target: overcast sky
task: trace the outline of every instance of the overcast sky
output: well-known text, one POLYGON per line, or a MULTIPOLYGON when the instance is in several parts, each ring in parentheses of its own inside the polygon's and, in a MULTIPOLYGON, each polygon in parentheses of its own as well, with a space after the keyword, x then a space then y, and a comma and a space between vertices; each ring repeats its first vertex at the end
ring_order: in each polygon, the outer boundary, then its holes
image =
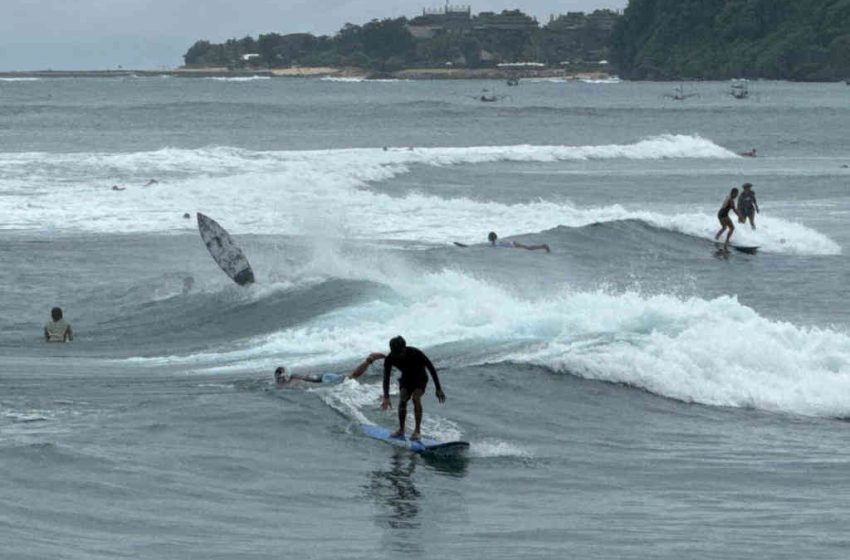
MULTIPOLYGON (((232 37, 255 36, 265 32, 332 34, 347 22, 362 24, 374 18, 420 15, 423 7, 437 7, 443 5, 439 1, 419 0, 235 0, 0 0, 0 70, 77 69, 129 68, 144 69, 180 66, 184 53, 195 40, 206 39, 216 42, 232 37)), ((519 8, 545 22, 551 14, 607 8, 622 9, 628 0, 483 0, 470 5, 474 12, 519 8)))

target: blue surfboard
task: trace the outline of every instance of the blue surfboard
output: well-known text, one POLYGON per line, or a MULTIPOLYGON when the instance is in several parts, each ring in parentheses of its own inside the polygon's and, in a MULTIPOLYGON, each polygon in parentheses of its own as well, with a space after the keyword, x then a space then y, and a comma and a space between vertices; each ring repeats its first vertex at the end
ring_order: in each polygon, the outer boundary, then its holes
POLYGON ((443 442, 429 438, 424 437, 419 440, 412 440, 406 436, 403 438, 396 438, 390 437, 391 432, 385 428, 376 425, 362 424, 361 427, 365 435, 377 439, 395 446, 405 448, 416 453, 442 455, 455 455, 463 453, 467 451, 469 447, 469 442, 459 441, 443 442))

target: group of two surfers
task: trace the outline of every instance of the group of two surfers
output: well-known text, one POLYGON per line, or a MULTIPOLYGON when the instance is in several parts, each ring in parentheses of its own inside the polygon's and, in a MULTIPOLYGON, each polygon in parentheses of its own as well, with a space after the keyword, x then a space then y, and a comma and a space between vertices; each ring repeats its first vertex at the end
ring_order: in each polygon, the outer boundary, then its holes
POLYGON ((715 240, 719 240, 724 231, 728 231, 724 245, 724 250, 728 250, 730 239, 734 231, 735 227, 729 215, 730 211, 734 212, 738 217, 740 223, 745 223, 748 219, 753 230, 756 228, 755 223, 755 214, 760 212, 751 183, 744 183, 742 187, 743 191, 739 197, 739 190, 736 188, 731 189, 730 193, 725 199, 717 215, 721 228, 715 236, 715 240))
POLYGON ((355 379, 363 375, 375 361, 384 359, 382 411, 393 407, 389 392, 391 373, 394 366, 402 373, 399 379, 399 400, 398 407, 399 429, 389 437, 404 438, 407 413, 407 403, 412 399, 414 407, 415 428, 410 437, 414 441, 421 439, 421 425, 423 410, 421 400, 427 386, 428 380, 427 370, 434 382, 438 401, 444 404, 446 397, 441 386, 436 369, 428 357, 420 349, 407 345, 404 337, 396 336, 389 341, 390 353, 373 352, 350 373, 346 375, 331 373, 320 375, 307 375, 287 374, 285 367, 278 367, 275 372, 275 380, 278 385, 285 385, 296 382, 321 383, 332 383, 347 379, 355 379))

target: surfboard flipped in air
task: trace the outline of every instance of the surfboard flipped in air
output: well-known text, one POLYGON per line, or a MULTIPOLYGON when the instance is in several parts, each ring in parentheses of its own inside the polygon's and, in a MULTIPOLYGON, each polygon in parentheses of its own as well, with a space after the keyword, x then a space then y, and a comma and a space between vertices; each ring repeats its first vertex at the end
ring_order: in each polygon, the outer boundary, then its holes
POLYGON ((412 440, 406 436, 403 438, 396 438, 390 437, 391 432, 385 428, 379 426, 367 424, 362 424, 361 427, 365 435, 401 448, 406 448, 415 453, 441 455, 446 456, 452 456, 465 453, 469 447, 469 442, 457 441, 444 442, 424 437, 419 440, 412 440))
POLYGON ((253 283, 255 280, 253 271, 247 259, 242 251, 235 243, 227 231, 211 218, 199 212, 197 214, 198 227, 201 237, 212 257, 218 265, 233 281, 242 286, 253 283))

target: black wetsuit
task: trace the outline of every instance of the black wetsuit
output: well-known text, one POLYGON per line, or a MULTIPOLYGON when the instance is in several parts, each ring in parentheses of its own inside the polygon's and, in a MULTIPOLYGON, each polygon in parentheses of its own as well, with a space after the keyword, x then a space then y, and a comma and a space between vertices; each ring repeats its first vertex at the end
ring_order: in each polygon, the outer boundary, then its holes
POLYGON ((748 217, 753 216, 756 202, 755 192, 751 190, 744 190, 738 198, 738 212, 744 217, 748 217))
POLYGON ((425 390, 428 380, 426 369, 430 372, 437 390, 441 390, 439 379, 435 368, 426 355, 420 350, 409 345, 401 356, 391 354, 385 358, 384 363, 383 392, 385 397, 389 397, 389 385, 392 367, 394 366, 400 370, 402 374, 399 380, 399 386, 411 393, 418 389, 425 390))

